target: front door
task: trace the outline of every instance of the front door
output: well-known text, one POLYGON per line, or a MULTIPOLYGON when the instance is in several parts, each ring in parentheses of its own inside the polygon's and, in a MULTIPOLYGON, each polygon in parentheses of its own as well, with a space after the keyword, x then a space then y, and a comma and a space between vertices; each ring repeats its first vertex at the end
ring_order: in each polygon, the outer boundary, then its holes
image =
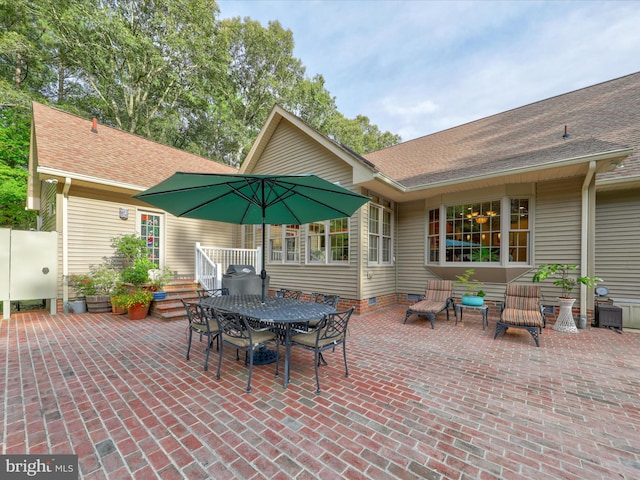
POLYGON ((147 245, 147 250, 148 258, 160 268, 164 267, 164 233, 165 229, 164 222, 165 218, 163 213, 140 210, 138 213, 138 230, 142 238, 146 239, 147 245))

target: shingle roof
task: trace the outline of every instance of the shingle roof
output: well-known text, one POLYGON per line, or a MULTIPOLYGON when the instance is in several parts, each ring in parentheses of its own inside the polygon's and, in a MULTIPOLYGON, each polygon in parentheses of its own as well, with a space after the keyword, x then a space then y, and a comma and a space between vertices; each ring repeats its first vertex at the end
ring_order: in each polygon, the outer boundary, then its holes
POLYGON ((150 187, 162 181, 177 171, 220 173, 238 173, 236 169, 223 164, 110 127, 98 124, 96 133, 92 132, 92 121, 34 102, 33 107, 33 123, 36 135, 37 157, 39 167, 84 177, 100 179, 108 182, 150 187))
POLYGON ((555 161, 624 148, 635 148, 634 154, 625 160, 625 170, 599 175, 611 177, 618 175, 640 175, 640 160, 638 151, 640 146, 640 72, 541 101, 413 140, 365 155, 381 172, 408 187, 461 178, 467 168, 474 173, 492 174, 513 168, 542 165, 555 161), (566 125, 569 137, 563 138, 566 125))

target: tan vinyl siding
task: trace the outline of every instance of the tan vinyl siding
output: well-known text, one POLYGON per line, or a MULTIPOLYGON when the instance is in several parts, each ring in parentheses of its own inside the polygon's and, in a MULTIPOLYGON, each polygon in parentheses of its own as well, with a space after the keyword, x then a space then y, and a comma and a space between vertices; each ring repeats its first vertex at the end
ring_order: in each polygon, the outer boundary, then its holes
POLYGON ((165 245, 166 249, 166 265, 175 273, 182 275, 195 275, 195 243, 199 241, 201 245, 222 248, 230 248, 239 246, 238 238, 236 231, 239 227, 235 225, 217 222, 179 218, 165 213, 166 227, 165 245))
MULTIPOLYGON (((369 220, 369 208, 366 207, 361 209, 362 213, 362 219, 360 233, 360 238, 363 239, 361 251, 361 255, 363 260, 360 275, 362 286, 361 298, 368 299, 391 294, 396 293, 396 266, 394 262, 390 265, 369 264, 368 260, 369 238, 369 232, 368 228, 369 220)), ((393 244, 392 258, 396 257, 397 253, 397 239, 398 235, 397 228, 398 223, 396 218, 397 214, 397 209, 394 213, 394 223, 392 227, 394 230, 392 234, 393 244)))
POLYGON ((630 190, 623 192, 614 192, 601 193, 597 195, 596 221, 595 234, 596 241, 595 252, 595 274, 605 281, 601 284, 609 289, 609 295, 614 298, 625 298, 640 299, 640 218, 638 214, 638 206, 640 202, 640 190, 630 190))
MULTIPOLYGON (((351 168, 324 148, 297 129, 292 128, 291 124, 286 121, 281 121, 257 163, 257 168, 249 173, 264 174, 314 174, 333 182, 339 182, 341 186, 352 189, 352 173, 351 168)), ((344 298, 357 299, 359 295, 358 274, 363 253, 358 237, 362 209, 349 219, 350 234, 349 238, 350 258, 348 265, 306 265, 303 258, 300 265, 290 264, 271 264, 267 262, 266 269, 270 276, 270 287, 294 288, 306 292, 319 291, 339 295, 344 298)), ((301 230, 301 254, 304 258, 306 251, 306 236, 307 228, 301 230)))
POLYGON ((424 200, 400 204, 398 208, 398 225, 396 266, 398 270, 398 291, 413 294, 423 294, 427 279, 436 277, 425 268, 425 242, 426 214, 424 200))
MULTIPOLYGON (((536 197, 535 222, 532 232, 535 239, 532 243, 535 247, 533 260, 535 265, 546 263, 567 263, 580 265, 581 233, 581 177, 571 180, 542 183, 538 185, 536 197)), ((546 300, 555 300, 560 292, 559 287, 553 286, 551 281, 546 281, 542 285, 542 293, 546 300)), ((534 272, 533 269, 527 276, 519 281, 530 280, 534 272)), ((572 292, 574 297, 579 298, 579 287, 572 292)))
MULTIPOLYGON (((114 254, 111 244, 111 238, 123 234, 138 233, 136 220, 138 210, 154 213, 161 212, 155 209, 148 209, 125 203, 111 201, 115 199, 128 200, 127 196, 110 193, 103 198, 94 198, 69 196, 68 205, 68 234, 69 274, 87 272, 90 265, 102 263, 104 257, 110 257, 114 254), (119 219, 119 208, 129 208, 128 220, 119 219)), ((194 275, 195 241, 205 246, 228 247, 236 246, 237 235, 235 231, 238 227, 234 225, 203 220, 183 219, 164 213, 166 228, 165 237, 165 264, 176 273, 183 275, 194 275)), ((59 271, 62 272, 62 254, 60 253, 59 271)))

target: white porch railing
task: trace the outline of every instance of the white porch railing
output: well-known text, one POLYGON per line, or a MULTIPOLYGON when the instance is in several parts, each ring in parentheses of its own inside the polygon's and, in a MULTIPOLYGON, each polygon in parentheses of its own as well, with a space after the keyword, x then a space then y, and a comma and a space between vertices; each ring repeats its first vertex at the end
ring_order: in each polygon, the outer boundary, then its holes
POLYGON ((253 265, 258 275, 262 268, 261 246, 255 249, 245 249, 223 248, 203 246, 196 242, 195 251, 195 280, 207 289, 221 288, 222 284, 222 275, 226 272, 229 265, 253 265))

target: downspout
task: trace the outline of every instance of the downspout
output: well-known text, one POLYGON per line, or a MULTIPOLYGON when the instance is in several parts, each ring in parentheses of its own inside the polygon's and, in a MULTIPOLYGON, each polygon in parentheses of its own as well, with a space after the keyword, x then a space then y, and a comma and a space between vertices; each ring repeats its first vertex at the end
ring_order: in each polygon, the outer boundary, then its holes
POLYGON ((63 311, 65 306, 69 300, 69 290, 67 281, 69 273, 68 235, 68 194, 71 184, 71 178, 66 177, 62 193, 62 262, 63 284, 63 311))
MULTIPOLYGON (((581 206, 582 210, 581 215, 581 250, 580 255, 581 259, 580 272, 580 276, 590 276, 588 269, 588 249, 590 241, 589 234, 589 217, 592 213, 591 204, 589 200, 589 191, 592 180, 595 174, 596 166, 596 161, 590 161, 587 173, 583 182, 581 194, 582 198, 581 206)), ((586 328, 587 316, 587 288, 585 284, 580 284, 580 309, 579 326, 586 328)))

